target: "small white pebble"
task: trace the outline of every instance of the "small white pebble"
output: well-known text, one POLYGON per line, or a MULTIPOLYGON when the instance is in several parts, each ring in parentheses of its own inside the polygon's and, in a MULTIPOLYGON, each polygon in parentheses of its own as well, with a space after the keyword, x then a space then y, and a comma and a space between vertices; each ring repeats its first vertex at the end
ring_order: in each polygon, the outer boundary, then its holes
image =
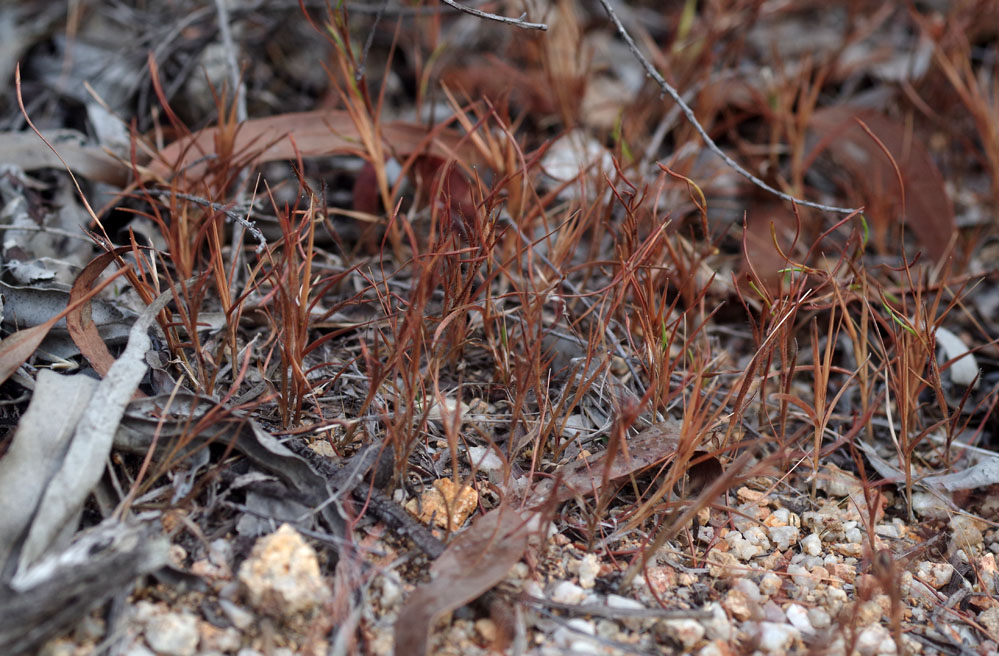
POLYGON ((785 613, 790 624, 803 633, 813 633, 814 629, 810 621, 807 610, 799 604, 792 603, 786 608, 785 613))
POLYGON ((730 548, 730 553, 736 557, 739 561, 746 561, 764 552, 763 548, 750 542, 743 537, 742 533, 733 530, 724 537, 730 548))
POLYGON ((888 629, 881 625, 876 623, 869 626, 862 630, 857 640, 856 650, 862 654, 896 654, 897 648, 888 629))
POLYGON ((787 567, 787 572, 792 578, 795 585, 810 590, 814 588, 816 584, 816 582, 806 568, 800 565, 796 565, 792 564, 787 567))
POLYGON ((808 618, 811 625, 817 629, 823 629, 828 628, 831 624, 831 615, 823 608, 819 607, 815 607, 808 610, 808 618))
POLYGON ((901 529, 898 525, 892 524, 880 524, 875 527, 875 533, 879 536, 889 538, 897 539, 901 537, 901 529))
POLYGON ((770 517, 770 521, 773 526, 786 526, 790 524, 790 514, 788 510, 784 508, 779 508, 773 512, 770 517))
POLYGON ((935 563, 927 561, 921 561, 917 567, 917 573, 920 579, 925 581, 935 588, 939 588, 948 583, 953 575, 954 569, 950 563, 935 563))
POLYGON ((924 492, 915 492, 912 496, 912 508, 914 512, 927 519, 942 519, 947 518, 951 515, 951 511, 944 502, 935 495, 924 492))
POLYGON ((745 595, 747 599, 758 602, 762 600, 761 595, 758 585, 750 579, 746 578, 735 579, 732 585, 732 588, 737 589, 745 595))
POLYGON ((702 619, 701 622, 705 629, 705 637, 709 640, 728 642, 732 639, 734 632, 732 624, 723 606, 717 602, 711 602, 705 605, 704 610, 708 611, 712 613, 712 617, 707 619, 702 619))
POLYGON ((747 529, 742 532, 745 539, 752 544, 758 546, 765 550, 770 550, 770 542, 763 528, 759 526, 754 526, 747 529))
POLYGON ((721 646, 716 642, 710 642, 698 651, 698 656, 725 656, 731 652, 730 648, 721 646))
POLYGON ((760 628, 758 645, 760 650, 766 653, 785 653, 789 649, 800 634, 796 628, 787 624, 779 624, 771 622, 759 622, 760 628))
POLYGON ((952 533, 951 538, 953 542, 958 548, 973 547, 982 544, 983 540, 983 535, 979 526, 979 522, 972 518, 964 515, 954 515, 949 522, 952 533))
POLYGON ((600 651, 593 641, 583 638, 580 634, 593 636, 597 631, 593 622, 582 618, 572 618, 566 622, 566 626, 560 627, 553 633, 554 642, 561 647, 570 649, 573 653, 586 654, 596 654, 600 651))
POLYGON ((667 635, 680 643, 688 650, 698 643, 704 636, 705 632, 705 628, 699 621, 692 619, 674 619, 664 621, 663 626, 667 635))
POLYGON ((816 533, 812 533, 801 540, 801 548, 804 553, 811 556, 817 556, 821 554, 822 548, 822 543, 820 538, 816 533))
POLYGON ((551 598, 554 602, 569 604, 580 604, 586 597, 586 591, 581 587, 570 581, 560 581, 552 591, 551 598))
POLYGON ((759 586, 759 590, 761 594, 767 597, 772 597, 780 591, 782 584, 782 578, 772 572, 769 572, 762 577, 759 586))
POLYGON ((606 599, 606 603, 608 607, 612 608, 636 610, 645 610, 646 606, 637 600, 614 594, 609 594, 606 599))
POLYGON ((797 564, 799 564, 810 570, 816 567, 825 565, 825 558, 817 556, 806 556, 797 564))
POLYGON ((768 532, 770 538, 780 551, 786 551, 793 543, 797 542, 799 535, 798 529, 793 526, 774 526, 769 528, 768 532))
POLYGON ((585 589, 592 589, 595 584, 595 580, 600 570, 600 565, 596 554, 592 553, 587 553, 581 560, 574 563, 576 572, 579 578, 579 585, 585 589))

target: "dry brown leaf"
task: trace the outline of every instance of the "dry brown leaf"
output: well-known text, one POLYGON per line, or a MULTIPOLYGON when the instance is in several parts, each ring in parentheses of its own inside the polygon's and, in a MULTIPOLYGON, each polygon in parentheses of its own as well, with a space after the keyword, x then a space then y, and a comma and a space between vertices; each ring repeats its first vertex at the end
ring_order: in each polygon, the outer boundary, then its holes
MULTIPOLYGON (((46 138, 59 153, 70 169, 85 178, 121 187, 126 185, 131 175, 130 168, 96 146, 86 144, 84 136, 73 130, 52 130, 45 133, 46 138)), ((43 142, 36 134, 29 132, 2 132, 0 136, 0 150, 4 155, 4 162, 16 165, 26 171, 44 168, 64 169, 64 164, 43 142)))
MULTIPOLYGON (((627 452, 616 453, 612 459, 607 452, 571 463, 561 469, 562 478, 555 492, 555 499, 560 503, 576 496, 583 496, 599 493, 606 483, 615 483, 634 474, 668 462, 675 458, 677 450, 681 442, 681 434, 676 422, 664 422, 650 427, 628 440, 627 452)), ((689 494, 696 494, 704 484, 722 473, 721 462, 704 451, 695 451, 691 458, 691 465, 686 473, 689 478, 689 494)))
POLYGON ((502 505, 480 518, 470 527, 459 534, 431 567, 432 581, 418 588, 407 600, 395 624, 395 656, 418 656, 427 653, 429 636, 435 622, 440 616, 473 600, 502 580, 523 555, 528 545, 530 512, 519 511, 507 505, 502 505))
MULTIPOLYGON (((325 156, 333 154, 362 154, 364 150, 360 135, 348 112, 341 110, 323 110, 285 114, 249 120, 240 125, 235 135, 232 149, 237 155, 250 157, 249 165, 268 161, 325 156)), ((456 159, 464 165, 470 166, 479 159, 471 147, 462 143, 462 136, 452 130, 442 129, 434 131, 420 125, 396 121, 383 123, 381 129, 383 140, 391 151, 401 156, 424 151, 446 159, 456 159)), ((159 153, 158 160, 150 165, 149 170, 157 176, 167 177, 175 170, 185 169, 189 176, 196 177, 204 171, 206 165, 195 162, 214 153, 219 127, 210 127, 170 144, 159 153)))
MULTIPOLYGON (((906 224, 914 233, 925 252, 936 261, 944 255, 956 231, 953 206, 946 190, 942 176, 929 154, 916 136, 894 120, 875 111, 846 106, 839 106, 816 111, 808 125, 818 140, 817 152, 828 152, 837 165, 850 175, 849 187, 865 207, 865 214, 871 223, 874 245, 883 252, 887 250, 889 230, 898 219, 904 206, 906 224), (898 166, 897 172, 881 146, 855 119, 860 119, 882 143, 898 166), (899 189, 899 176, 905 189, 899 189)), ((809 157, 819 154, 813 150, 809 157)))
MULTIPOLYGON (((753 203, 747 212, 744 239, 744 271, 751 270, 766 289, 775 295, 782 275, 780 270, 789 266, 774 243, 773 234, 777 235, 781 247, 786 255, 791 253, 790 247, 797 230, 797 222, 793 211, 783 203, 774 201, 753 203)), ((755 295, 745 283, 743 291, 755 295)), ((744 284, 746 280, 743 275, 740 279, 744 284)), ((802 239, 799 235, 799 246, 802 239)))
POLYGON ((125 267, 104 281, 96 288, 74 301, 70 302, 66 309, 40 324, 11 334, 0 342, 0 383, 7 380, 34 352, 54 326, 66 315, 91 299, 95 296, 116 278, 127 271, 129 267, 125 267))
POLYGON ((108 265, 123 253, 128 251, 129 247, 121 247, 110 252, 102 254, 93 260, 80 272, 70 291, 70 306, 75 308, 66 313, 66 321, 69 334, 81 353, 101 376, 105 376, 115 359, 107 347, 91 317, 91 305, 87 295, 94 283, 108 265), (77 299, 83 299, 79 305, 74 303, 77 299))

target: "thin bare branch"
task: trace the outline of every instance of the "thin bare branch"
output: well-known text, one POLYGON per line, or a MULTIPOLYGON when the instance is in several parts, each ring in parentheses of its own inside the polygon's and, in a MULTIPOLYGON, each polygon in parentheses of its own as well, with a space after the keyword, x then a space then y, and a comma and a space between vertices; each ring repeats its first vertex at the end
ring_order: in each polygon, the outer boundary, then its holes
POLYGON ((771 186, 744 168, 724 152, 712 139, 696 118, 693 111, 677 91, 662 76, 638 48, 632 37, 620 20, 608 0, 599 0, 602 6, 635 57, 645 69, 647 75, 655 80, 662 90, 678 104, 685 116, 701 137, 710 150, 723 160, 728 166, 757 186, 785 200, 798 205, 831 212, 846 214, 857 212, 859 208, 846 208, 821 204, 796 198, 771 186))
POLYGON ((480 18, 491 20, 511 25, 525 29, 532 29, 536 30, 547 31, 548 27, 545 23, 532 23, 524 20, 524 15, 516 19, 493 14, 459 4, 453 0, 442 0, 442 2, 454 9, 473 15, 480 18))

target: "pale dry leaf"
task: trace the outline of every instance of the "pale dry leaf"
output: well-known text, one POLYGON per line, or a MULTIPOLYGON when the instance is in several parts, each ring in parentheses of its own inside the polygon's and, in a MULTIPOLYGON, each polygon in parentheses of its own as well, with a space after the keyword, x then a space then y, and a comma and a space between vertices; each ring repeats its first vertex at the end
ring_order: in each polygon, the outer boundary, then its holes
POLYGON ((18 551, 18 546, 51 478, 63 465, 67 442, 71 439, 79 420, 98 384, 96 380, 83 376, 64 376, 49 370, 41 370, 36 380, 36 386, 27 410, 18 423, 9 449, 0 461, 0 570, 18 551))
POLYGON ((46 489, 25 540, 19 558, 19 570, 23 570, 48 550, 63 527, 74 522, 85 500, 102 476, 112 445, 114 436, 125 410, 147 369, 145 355, 152 345, 147 333, 159 312, 174 298, 170 292, 165 292, 146 308, 133 325, 127 346, 95 390, 90 402, 81 417, 67 449, 60 470, 53 475, 46 489))

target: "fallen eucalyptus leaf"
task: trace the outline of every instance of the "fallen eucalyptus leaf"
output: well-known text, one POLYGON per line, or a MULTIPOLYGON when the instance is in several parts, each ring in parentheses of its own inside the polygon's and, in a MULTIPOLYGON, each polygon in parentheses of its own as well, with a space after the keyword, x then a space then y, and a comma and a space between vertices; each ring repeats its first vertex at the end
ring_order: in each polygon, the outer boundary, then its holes
POLYGON ((48 370, 40 370, 36 380, 36 387, 27 410, 19 421, 9 449, 0 462, 0 568, 4 573, 3 579, 9 578, 16 566, 16 554, 48 484, 64 464, 66 450, 79 420, 98 385, 98 381, 84 376, 63 376, 48 370))
POLYGON ((406 601, 395 623, 395 656, 423 655, 427 652, 429 636, 437 618, 475 599, 501 581, 521 558, 527 548, 531 525, 530 518, 534 513, 523 513, 508 505, 501 505, 480 518, 456 537, 431 567, 432 581, 417 588, 406 601))
POLYGON ((38 506, 18 555, 18 571, 22 571, 47 551, 65 526, 74 524, 86 498, 102 476, 115 434, 126 407, 146 371, 145 353, 152 347, 147 332, 158 314, 173 297, 169 291, 159 296, 138 318, 131 330, 128 345, 95 390, 87 407, 81 415, 72 439, 68 445, 59 470, 53 474, 38 506))

